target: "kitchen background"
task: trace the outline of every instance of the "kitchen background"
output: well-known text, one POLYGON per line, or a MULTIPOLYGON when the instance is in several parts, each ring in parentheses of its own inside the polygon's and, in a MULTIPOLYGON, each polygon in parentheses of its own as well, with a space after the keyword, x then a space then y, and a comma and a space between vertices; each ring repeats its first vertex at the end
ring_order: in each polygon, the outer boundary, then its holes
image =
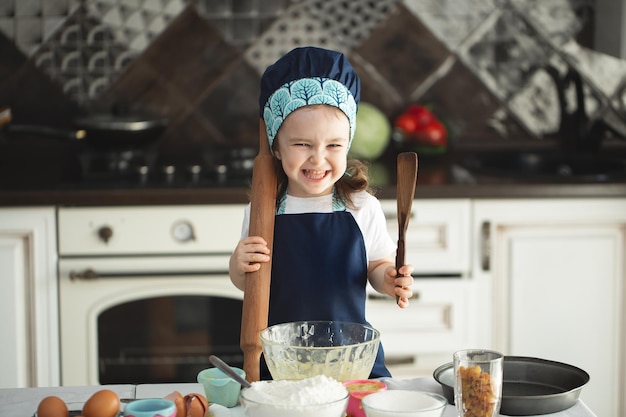
MULTIPOLYGON (((572 68, 583 76, 586 115, 611 127, 612 136, 626 136, 626 60, 593 50, 596 6, 594 0, 385 0, 379 1, 255 0, 0 0, 0 105, 10 106, 14 122, 69 127, 78 115, 115 109, 137 110, 168 119, 168 127, 156 143, 160 154, 177 158, 194 158, 224 148, 256 147, 258 142, 258 83, 265 68, 294 46, 315 45, 345 52, 362 77, 362 100, 374 104, 392 120, 412 102, 427 104, 450 130, 450 149, 478 145, 494 147, 518 142, 547 142, 558 133, 560 117, 558 90, 546 67, 555 67, 562 77, 572 68)), ((28 156, 34 166, 63 162, 74 145, 4 138, 4 158, 28 156), (33 155, 33 143, 42 151, 33 155)), ((564 95, 571 105, 575 104, 573 85, 564 95)))
MULTIPOLYGON (((94 310, 103 311, 133 298, 139 306, 150 305, 162 275, 154 275, 156 256, 161 270, 172 272, 167 294, 237 299, 226 272, 227 254, 237 242, 244 203, 247 202, 247 184, 207 180, 179 186, 148 182, 76 182, 77 163, 90 149, 90 141, 13 134, 7 128, 19 124, 76 129, 75 122, 83 114, 144 112, 169 121, 153 144, 163 161, 155 166, 197 167, 197 162, 234 150, 248 150, 239 154, 242 163, 253 157, 258 140, 258 83, 264 68, 296 45, 319 45, 345 52, 363 79, 362 100, 377 106, 392 121, 412 102, 429 105, 450 130, 450 152, 441 156, 420 154, 418 218, 411 221, 411 247, 420 270, 420 297, 411 320, 390 320, 380 299, 378 321, 385 333, 387 354, 406 375, 424 374, 448 360, 453 349, 467 345, 490 345, 515 354, 533 355, 579 365, 593 376, 582 397, 599 416, 624 416, 624 230, 626 230, 626 182, 619 150, 626 150, 626 141, 606 137, 603 154, 616 158, 619 176, 614 181, 605 177, 513 179, 488 175, 474 183, 457 176, 456 161, 473 152, 556 147, 560 134, 560 101, 567 101, 572 123, 585 121, 576 115, 576 87, 563 81, 571 68, 581 75, 589 125, 602 127, 597 133, 626 137, 626 0, 0 0, 0 106, 11 106, 11 126, 0 130, 0 275, 6 288, 0 305, 17 319, 4 322, 2 334, 16 335, 1 345, 5 380, 11 387, 59 383, 81 385, 97 381, 100 362, 90 342, 99 326, 94 310), (211 246, 218 259, 188 251, 192 235, 211 246), (116 280, 71 280, 72 270, 90 277, 89 267, 116 280), (580 339, 601 341, 591 351, 580 339), (454 174, 439 181, 433 173, 454 174), (138 239, 121 244, 123 235, 138 239), (152 235, 165 237, 164 247, 152 235), (206 285, 206 269, 213 284, 206 285)), ((379 195, 389 214, 390 234, 397 231, 393 177, 379 195)), ((377 162, 392 170, 392 147, 377 162)), ((150 310, 173 316, 162 305, 150 310)), ((126 157, 120 144, 114 157, 126 157)), ((182 330, 197 329, 183 320, 182 330)))

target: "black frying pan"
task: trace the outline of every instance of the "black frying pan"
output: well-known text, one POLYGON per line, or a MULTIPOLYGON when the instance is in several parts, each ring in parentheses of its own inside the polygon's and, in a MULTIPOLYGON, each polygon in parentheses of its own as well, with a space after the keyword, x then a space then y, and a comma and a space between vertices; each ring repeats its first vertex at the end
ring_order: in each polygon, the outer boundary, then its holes
POLYGON ((11 110, 3 107, 0 111, 0 127, 9 134, 24 134, 48 137, 60 140, 80 141, 96 148, 104 150, 134 149, 143 147, 156 141, 169 125, 167 119, 137 114, 124 114, 102 113, 92 114, 75 119, 73 125, 67 128, 54 126, 19 124, 11 123, 11 110))
MULTIPOLYGON (((583 386, 590 380, 589 374, 583 370, 574 366, 563 363, 538 358, 515 356, 505 356, 503 370, 503 390, 500 414, 515 416, 537 415, 553 413, 567 409, 574 405, 578 399, 583 386)), ((441 383, 443 393, 450 404, 454 404, 454 388, 455 380, 453 362, 441 366, 434 371, 433 376, 437 382, 441 383)))

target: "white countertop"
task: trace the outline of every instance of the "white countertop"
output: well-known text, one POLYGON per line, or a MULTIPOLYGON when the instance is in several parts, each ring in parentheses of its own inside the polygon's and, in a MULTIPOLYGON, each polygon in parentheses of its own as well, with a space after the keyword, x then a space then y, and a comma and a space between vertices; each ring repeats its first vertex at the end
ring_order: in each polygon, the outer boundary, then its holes
MULTIPOLYGON (((182 395, 204 392, 201 384, 193 383, 187 384, 159 384, 133 385, 120 385, 69 387, 26 388, 10 389, 0 389, 0 417, 32 417, 36 410, 38 403, 47 396, 56 395, 66 402, 70 410, 80 410, 85 401, 95 392, 105 388, 116 392, 122 401, 139 398, 161 398, 174 391, 179 391, 182 395)), ((441 394, 441 386, 432 378, 419 378, 415 379, 383 379, 390 389, 410 389, 433 392, 441 394)), ((580 399, 574 406, 564 411, 542 416, 545 417, 597 417, 580 399)), ((240 406, 229 409, 218 405, 211 405, 209 417, 245 417, 244 413, 240 406)), ((444 413, 444 417, 457 417, 456 410, 449 404, 444 413)))

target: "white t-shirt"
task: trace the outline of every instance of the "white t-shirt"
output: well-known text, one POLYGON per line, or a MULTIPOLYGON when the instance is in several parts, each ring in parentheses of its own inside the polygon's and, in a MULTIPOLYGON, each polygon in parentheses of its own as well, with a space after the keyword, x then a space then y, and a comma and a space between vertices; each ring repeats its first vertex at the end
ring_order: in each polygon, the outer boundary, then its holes
MULTIPOLYGON (((377 260, 395 254, 396 245, 390 236, 386 226, 386 220, 379 200, 364 190, 351 195, 355 208, 347 208, 348 212, 352 214, 363 235, 368 261, 377 260)), ((323 196, 302 198, 286 195, 284 214, 317 213, 332 213, 332 194, 323 196)), ((242 232, 242 237, 247 237, 249 232, 250 210, 250 203, 245 210, 242 232)))

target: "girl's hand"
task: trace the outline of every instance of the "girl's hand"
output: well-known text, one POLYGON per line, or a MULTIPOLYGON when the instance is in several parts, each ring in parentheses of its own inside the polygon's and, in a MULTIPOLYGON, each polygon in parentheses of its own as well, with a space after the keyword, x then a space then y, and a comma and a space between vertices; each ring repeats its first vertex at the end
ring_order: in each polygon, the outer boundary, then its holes
POLYGON ((398 302, 398 306, 401 308, 406 308, 409 304, 409 300, 413 294, 412 287, 414 280, 411 274, 413 271, 413 265, 404 265, 400 267, 398 272, 394 267, 387 268, 385 271, 385 286, 386 292, 394 297, 399 297, 398 302), (399 271, 401 276, 397 276, 399 271))
POLYGON ((235 249, 231 258, 231 269, 234 268, 233 272, 237 275, 243 275, 249 272, 254 272, 260 269, 262 263, 269 262, 270 258, 269 254, 270 251, 265 240, 259 236, 249 236, 239 241, 235 249))

